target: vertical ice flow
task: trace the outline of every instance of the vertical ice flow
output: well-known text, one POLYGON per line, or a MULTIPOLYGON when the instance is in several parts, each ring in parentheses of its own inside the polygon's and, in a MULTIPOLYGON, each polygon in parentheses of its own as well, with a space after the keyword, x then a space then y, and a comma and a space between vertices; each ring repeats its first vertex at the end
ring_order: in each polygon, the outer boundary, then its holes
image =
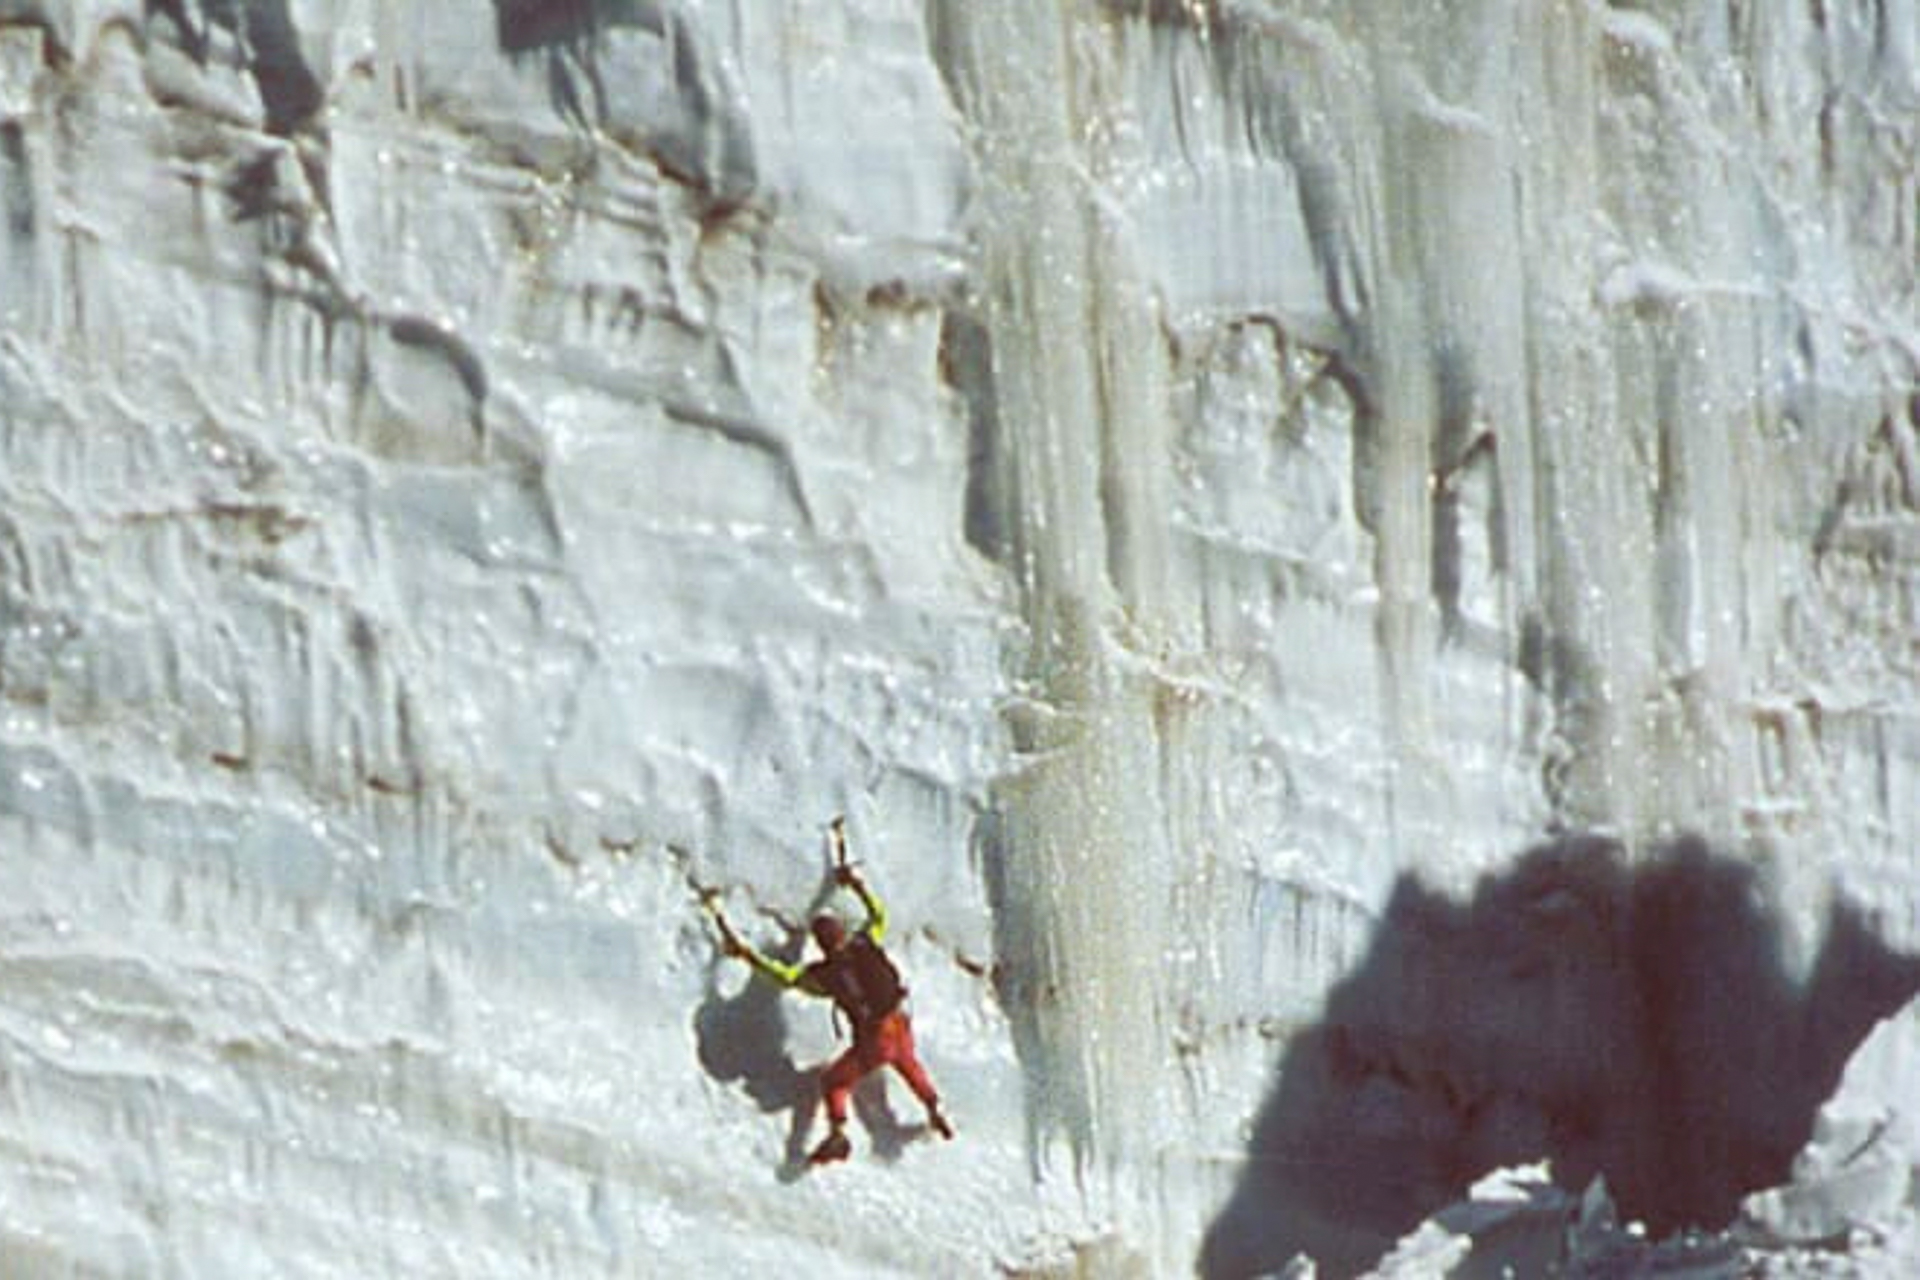
POLYGON ((1101 200, 1127 144, 1121 75, 1108 32, 1073 7, 1001 1, 946 8, 943 36, 949 79, 976 134, 980 192, 978 304, 991 353, 993 388, 1004 445, 996 485, 1017 497, 1006 537, 1029 637, 1015 727, 1020 768, 997 792, 1003 953, 1031 1085, 1030 1135, 1039 1153, 1064 1138, 1079 1174, 1142 1167, 1167 1131, 1163 962, 1180 929, 1167 910, 1174 851, 1185 835, 1171 819, 1162 766, 1175 747, 1154 670, 1167 652, 1190 642, 1172 592, 1166 492, 1169 423, 1163 333, 1116 216, 1101 200))

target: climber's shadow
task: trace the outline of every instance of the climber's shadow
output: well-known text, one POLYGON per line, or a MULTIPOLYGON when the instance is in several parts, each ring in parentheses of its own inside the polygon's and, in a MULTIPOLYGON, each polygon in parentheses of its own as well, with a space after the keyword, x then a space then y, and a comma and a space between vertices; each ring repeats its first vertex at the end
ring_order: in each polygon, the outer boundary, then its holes
MULTIPOLYGON (((738 1083, 749 1098, 765 1114, 792 1113, 787 1146, 787 1165, 803 1164, 806 1138, 819 1095, 814 1073, 800 1069, 786 1049, 786 1023, 779 986, 752 979, 731 999, 720 995, 715 982, 710 981, 709 995, 696 1012, 694 1024, 698 1057, 703 1070, 719 1083, 738 1083)), ((804 947, 804 933, 794 932, 781 945, 766 949, 772 957, 790 963, 797 961, 804 947)))
POLYGON ((1851 1054, 1873 1026, 1920 991, 1920 958, 1889 951, 1852 907, 1833 906, 1818 957, 1801 981, 1791 975, 1750 864, 1718 856, 1691 837, 1630 866, 1612 842, 1582 836, 1535 847, 1504 874, 1483 878, 1469 902, 1452 902, 1406 877, 1396 886, 1364 961, 1329 993, 1322 1020, 1290 1040, 1273 1091, 1256 1118, 1239 1184, 1205 1239, 1198 1268, 1205 1280, 1268 1274, 1307 1252, 1327 1276, 1358 1273, 1427 1215, 1461 1197, 1478 1176, 1496 1167, 1548 1158, 1557 1181, 1576 1192, 1601 1173, 1621 1210, 1656 1233, 1727 1224, 1748 1192, 1783 1181, 1851 1054))
POLYGON ((852 1101, 854 1116, 870 1137, 872 1157, 888 1163, 898 1160, 908 1145, 930 1132, 926 1124, 903 1122, 895 1112, 889 1097, 887 1076, 894 1073, 889 1069, 868 1075, 855 1089, 852 1101))

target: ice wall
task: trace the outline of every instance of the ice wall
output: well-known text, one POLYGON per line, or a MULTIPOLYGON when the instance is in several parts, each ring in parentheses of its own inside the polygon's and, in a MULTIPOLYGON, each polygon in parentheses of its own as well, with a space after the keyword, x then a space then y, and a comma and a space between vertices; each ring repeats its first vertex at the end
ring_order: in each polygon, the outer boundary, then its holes
MULTIPOLYGON (((1607 830, 1635 851, 1691 829, 1752 864, 1785 929, 1786 963, 1811 964, 1836 889, 1891 946, 1920 947, 1920 178, 1920 7, 1904 0, 1746 4, 1175 0, 466 0, 426 6, 359 0, 0 0, 0 851, 11 886, 0 942, 0 1261, 29 1274, 639 1274, 662 1262, 734 1272, 800 1263, 838 1274, 1185 1273, 1237 1186, 1282 1054, 1368 949, 1404 876, 1461 894, 1552 827, 1607 830), (689 882, 722 886, 733 915, 772 945, 826 886, 820 824, 840 810, 893 913, 922 1045, 963 1135, 934 1147, 870 1095, 855 1166, 795 1182, 809 1067, 833 1049, 824 1013, 751 987, 714 955, 689 882)), ((1920 1070, 1896 1048, 1876 1059, 1891 1090, 1920 1070)))

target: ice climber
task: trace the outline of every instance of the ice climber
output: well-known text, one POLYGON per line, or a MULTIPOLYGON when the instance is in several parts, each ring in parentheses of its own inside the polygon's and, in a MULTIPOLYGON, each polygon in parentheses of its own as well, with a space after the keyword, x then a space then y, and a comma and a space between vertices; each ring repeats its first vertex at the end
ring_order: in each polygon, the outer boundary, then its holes
POLYGON ((893 963, 881 948, 889 919, 882 903, 847 860, 843 819, 836 818, 830 826, 836 857, 835 882, 854 891, 866 911, 867 921, 851 933, 838 917, 824 913, 811 920, 811 931, 823 958, 807 965, 783 963, 750 946, 720 920, 724 950, 780 985, 832 1000, 852 1028, 853 1045, 823 1069, 820 1082, 831 1130, 809 1156, 809 1163, 824 1164, 845 1159, 852 1149, 846 1131, 850 1094, 862 1078, 885 1065, 896 1069, 926 1109, 929 1126, 943 1138, 953 1138, 953 1131, 941 1109, 937 1089, 916 1055, 909 1018, 903 1006, 906 990, 893 963))

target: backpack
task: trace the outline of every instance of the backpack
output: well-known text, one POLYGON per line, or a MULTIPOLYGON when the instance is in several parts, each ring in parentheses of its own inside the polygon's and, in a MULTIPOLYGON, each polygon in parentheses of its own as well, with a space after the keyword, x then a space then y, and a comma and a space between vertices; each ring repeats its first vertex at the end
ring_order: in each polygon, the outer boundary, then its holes
POLYGON ((822 989, 834 1002, 837 1011, 845 1011, 857 1034, 869 1029, 900 1006, 907 993, 897 969, 878 944, 864 932, 855 934, 837 955, 817 967, 817 978, 822 989))

